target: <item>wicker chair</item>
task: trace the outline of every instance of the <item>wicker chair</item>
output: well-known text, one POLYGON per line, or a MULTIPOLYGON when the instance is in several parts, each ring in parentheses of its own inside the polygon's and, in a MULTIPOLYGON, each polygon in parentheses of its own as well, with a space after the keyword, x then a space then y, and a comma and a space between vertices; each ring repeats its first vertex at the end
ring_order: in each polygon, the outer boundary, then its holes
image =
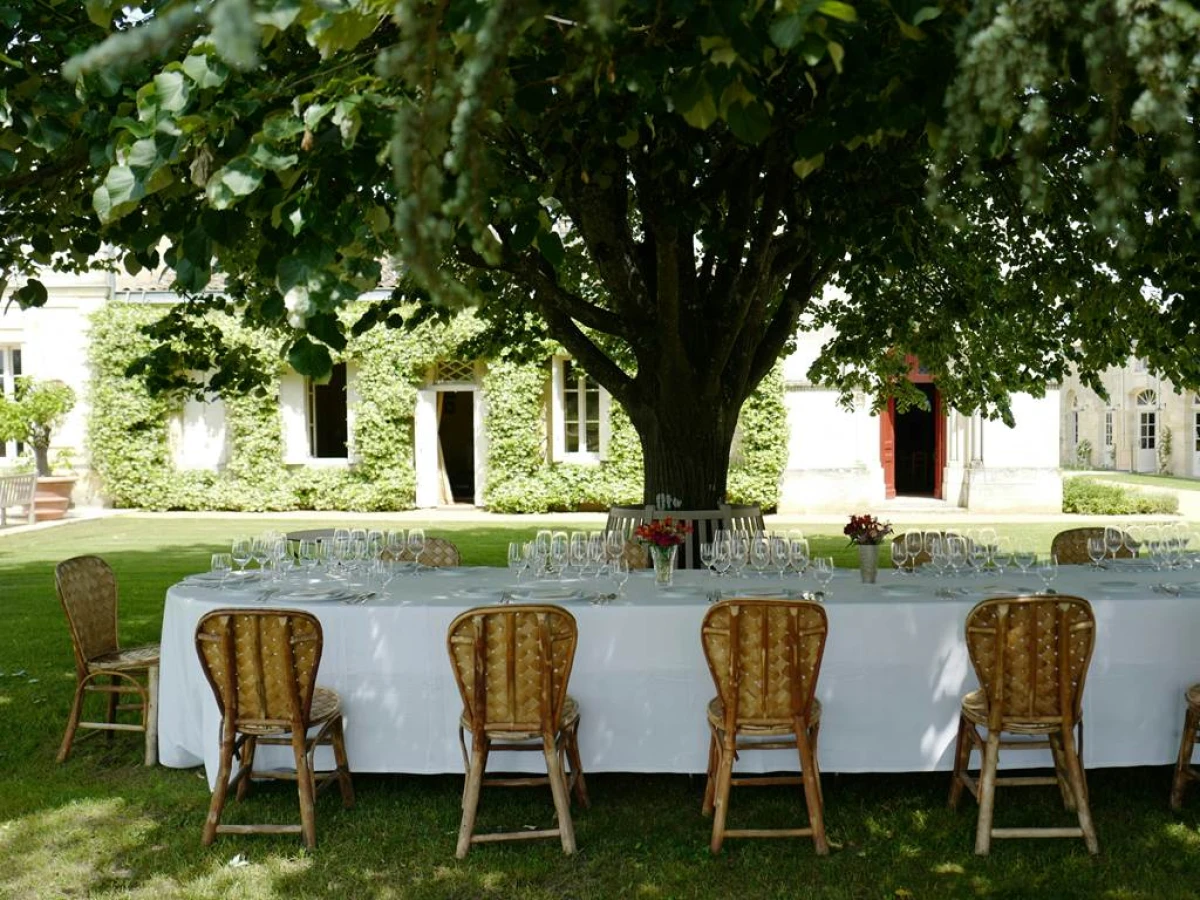
POLYGON ((1037 837, 1083 837, 1089 853, 1099 852, 1080 753, 1082 738, 1081 708, 1084 685, 1095 641, 1095 619, 1089 603, 1081 598, 1063 595, 987 599, 975 606, 966 619, 966 640, 969 654, 982 688, 968 694, 963 700, 955 754, 950 806, 956 809, 964 785, 979 802, 975 853, 988 855, 992 838, 1037 837), (1078 828, 992 828, 996 785, 1058 784, 1066 809, 1077 812, 1078 828), (1000 748, 1051 748, 1055 766, 1055 777, 996 777, 1000 748), (981 752, 981 772, 977 781, 967 772, 972 746, 981 752), (1024 737, 1003 740, 1002 732, 1024 737), (979 727, 986 728, 987 737, 980 736, 979 727))
MULTIPOLYGON (((1058 532, 1052 542, 1051 551, 1060 565, 1072 565, 1087 564, 1091 562, 1086 548, 1089 538, 1104 538, 1106 530, 1102 527, 1081 527, 1058 532)), ((1117 558, 1134 558, 1134 552, 1128 548, 1129 537, 1122 531, 1122 544, 1115 554, 1117 558)))
POLYGON ((314 684, 324 643, 320 622, 310 613, 281 609, 220 609, 207 613, 197 625, 195 641, 201 665, 216 697, 221 716, 221 744, 218 776, 203 834, 203 844, 210 845, 218 833, 300 833, 307 848, 315 847, 315 793, 336 778, 345 808, 354 806, 354 792, 346 755, 340 699, 335 691, 314 684), (223 825, 220 821, 229 788, 236 787, 236 798, 243 801, 253 778, 295 779, 298 787, 301 825, 223 825), (254 771, 255 752, 258 745, 292 746, 296 772, 254 771), (332 745, 336 770, 314 772, 313 758, 318 745, 332 745), (231 781, 230 777, 235 756, 240 766, 231 781))
POLYGON ((1200 684, 1194 684, 1186 690, 1185 697, 1187 706, 1179 754, 1175 770, 1170 797, 1170 806, 1175 811, 1181 810, 1184 790, 1189 781, 1200 779, 1200 775, 1192 766, 1191 761, 1200 725, 1200 684))
POLYGON ((466 774, 461 825, 456 850, 457 858, 465 858, 472 843, 553 837, 559 836, 564 853, 574 853, 576 845, 569 803, 571 790, 583 807, 589 804, 577 741, 579 708, 566 693, 577 641, 575 618, 560 606, 516 605, 498 608, 476 608, 460 614, 448 629, 447 646, 464 707, 458 730, 466 774), (482 786, 550 785, 558 820, 558 828, 475 835, 474 826, 482 786), (495 750, 543 751, 547 768, 547 777, 484 779, 489 754, 495 750), (472 745, 468 756, 463 730, 471 731, 472 745), (565 775, 566 761, 570 762, 571 778, 565 775))
POLYGON ((726 837, 762 837, 811 836, 818 855, 828 854, 817 752, 821 707, 815 693, 827 632, 826 610, 818 603, 796 600, 731 598, 711 606, 702 624, 702 645, 718 693, 706 710, 711 736, 703 813, 714 814, 710 850, 718 853, 726 837), (802 783, 810 827, 787 829, 729 829, 726 825, 731 785, 773 785, 802 783), (747 750, 795 748, 800 755, 801 776, 733 778, 732 767, 739 752, 747 750))
POLYGON ((60 763, 68 758, 78 727, 108 731, 110 739, 113 731, 140 731, 145 733, 144 765, 153 766, 157 760, 157 723, 159 644, 121 649, 118 640, 118 591, 114 572, 103 560, 95 556, 80 556, 60 562, 55 569, 56 590, 68 621, 73 644, 77 683, 65 733, 57 758, 60 763), (107 714, 104 722, 81 721, 85 696, 90 693, 107 694, 107 714), (140 724, 118 722, 119 712, 138 709, 140 724), (136 695, 137 702, 121 703, 122 696, 136 695))
MULTIPOLYGON (((437 537, 426 537, 424 548, 420 556, 420 565, 430 567, 458 567, 461 563, 461 553, 455 544, 449 540, 437 537)), ((415 558, 412 551, 406 548, 398 553, 388 550, 381 551, 379 555, 383 560, 413 562, 415 558)))

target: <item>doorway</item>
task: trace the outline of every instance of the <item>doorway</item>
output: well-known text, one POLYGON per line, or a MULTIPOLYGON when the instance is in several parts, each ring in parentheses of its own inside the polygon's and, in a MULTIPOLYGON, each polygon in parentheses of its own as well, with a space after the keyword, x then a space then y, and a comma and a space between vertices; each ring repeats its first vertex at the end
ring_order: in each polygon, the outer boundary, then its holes
POLYGON ((890 399, 880 418, 881 460, 884 476, 885 496, 890 499, 899 495, 940 498, 942 494, 942 469, 945 463, 945 423, 939 390, 928 380, 913 383, 928 401, 929 409, 912 407, 902 413, 897 413, 894 399, 890 399))
POLYGON ((438 434, 439 458, 443 484, 443 503, 473 503, 475 498, 474 429, 474 393, 470 391, 440 391, 438 395, 438 434))

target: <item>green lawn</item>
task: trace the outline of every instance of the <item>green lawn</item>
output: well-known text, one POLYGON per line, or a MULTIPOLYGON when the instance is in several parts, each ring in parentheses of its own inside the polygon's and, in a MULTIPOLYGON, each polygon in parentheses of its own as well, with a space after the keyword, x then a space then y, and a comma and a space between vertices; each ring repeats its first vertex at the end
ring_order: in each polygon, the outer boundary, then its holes
MULTIPOLYGON (((822 897, 837 898, 954 897, 1150 898, 1194 897, 1200 864, 1200 790, 1194 790, 1181 817, 1167 811, 1168 767, 1094 771, 1089 784, 1103 853, 1092 860, 1079 841, 1000 841, 987 860, 973 856, 974 805, 969 801, 956 815, 945 809, 948 775, 824 776, 829 834, 838 846, 830 857, 818 860, 806 840, 731 841, 716 859, 707 853, 708 821, 699 814, 704 780, 685 776, 595 775, 588 779, 594 808, 575 812, 580 853, 567 859, 553 842, 477 847, 463 863, 454 859, 461 777, 358 776, 356 809, 343 811, 334 794, 322 795, 318 807, 318 849, 306 854, 294 836, 224 836, 210 849, 198 840, 210 797, 200 770, 143 769, 137 735, 84 741, 62 767, 53 763, 73 684, 70 643, 52 583, 52 563, 71 554, 95 552, 110 560, 121 583, 122 640, 128 643, 157 640, 164 589, 183 574, 206 567, 209 554, 235 533, 252 533, 265 527, 317 527, 313 520, 118 517, 0 538, 0 709, 7 715, 0 750, 0 898, 55 897, 369 897, 392 898, 822 897)), ((797 788, 734 792, 730 824, 776 826, 803 821, 803 804, 797 788)), ((483 796, 482 828, 551 824, 549 792, 492 790, 483 796)), ((1010 789, 999 793, 997 825, 1071 824, 1054 788, 1010 789)), ((460 543, 467 563, 500 563, 509 537, 528 536, 535 526, 462 525, 430 527, 460 543)), ((294 786, 280 784, 257 788, 235 816, 286 821, 295 814, 294 786)), ((807 529, 817 549, 851 559, 836 526, 807 529)), ((1032 533, 1046 546, 1057 525, 1001 526, 1002 533, 1032 533)))
POLYGON ((1095 480, 1147 486, 1157 488, 1175 490, 1200 491, 1200 479, 1176 476, 1152 475, 1122 472, 1118 473, 1094 474, 1088 473, 1087 477, 1095 480))

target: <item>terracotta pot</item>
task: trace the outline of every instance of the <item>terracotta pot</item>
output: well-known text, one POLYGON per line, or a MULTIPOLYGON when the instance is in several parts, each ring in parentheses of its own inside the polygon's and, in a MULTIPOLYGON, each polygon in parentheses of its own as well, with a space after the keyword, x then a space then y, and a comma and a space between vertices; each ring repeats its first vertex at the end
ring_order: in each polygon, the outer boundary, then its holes
POLYGON ((71 494, 77 478, 72 476, 47 476, 38 478, 34 502, 36 521, 50 521, 64 518, 71 504, 71 494))

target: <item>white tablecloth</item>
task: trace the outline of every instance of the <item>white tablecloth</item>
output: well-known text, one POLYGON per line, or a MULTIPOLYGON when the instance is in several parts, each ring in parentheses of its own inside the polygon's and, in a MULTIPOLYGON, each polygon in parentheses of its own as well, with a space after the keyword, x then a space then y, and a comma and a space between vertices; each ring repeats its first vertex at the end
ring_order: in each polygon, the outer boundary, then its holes
MULTIPOLYGON (((824 706, 819 753, 823 772, 873 772, 949 770, 961 696, 977 686, 962 637, 967 611, 986 595, 1041 586, 1035 578, 1012 574, 954 581, 881 573, 878 585, 861 585, 856 572, 840 570, 826 603, 831 628, 817 692, 824 706), (963 596, 940 598, 936 592, 954 584, 968 589, 963 596)), ((463 771, 456 729, 461 706, 445 647, 446 628, 459 611, 486 603, 514 581, 504 569, 462 568, 402 576, 364 606, 329 603, 294 604, 316 614, 324 628, 324 652, 317 681, 338 691, 342 699, 351 767, 356 772, 446 773, 463 771)), ((701 651, 699 631, 711 589, 771 586, 764 579, 718 580, 699 572, 679 572, 674 590, 655 589, 650 574, 635 573, 626 588, 628 600, 598 607, 583 601, 565 603, 579 624, 579 645, 569 688, 582 711, 580 745, 586 771, 704 772, 707 759, 706 704, 715 692, 701 651)), ((1200 630, 1200 572, 1166 573, 1064 567, 1054 588, 1090 599, 1098 621, 1097 643, 1083 700, 1087 767, 1170 763, 1177 751, 1186 686, 1200 679, 1195 647, 1200 630), (1166 579, 1185 587, 1179 597, 1154 592, 1153 586, 1166 579)), ((211 783, 216 771, 219 731, 217 708, 194 651, 194 627, 203 613, 224 606, 263 606, 254 592, 182 583, 168 590, 163 624, 160 691, 159 757, 167 767, 206 765, 211 783)), ((770 751, 744 756, 738 767, 753 771, 796 767, 793 753, 770 751)), ((502 768, 537 768, 540 756, 509 753, 492 765, 502 768)), ((1036 764, 1032 754, 1008 754, 1015 766, 1036 764)), ((785 581, 789 588, 816 589, 813 582, 785 581)), ((277 596, 269 605, 289 605, 277 596)))

